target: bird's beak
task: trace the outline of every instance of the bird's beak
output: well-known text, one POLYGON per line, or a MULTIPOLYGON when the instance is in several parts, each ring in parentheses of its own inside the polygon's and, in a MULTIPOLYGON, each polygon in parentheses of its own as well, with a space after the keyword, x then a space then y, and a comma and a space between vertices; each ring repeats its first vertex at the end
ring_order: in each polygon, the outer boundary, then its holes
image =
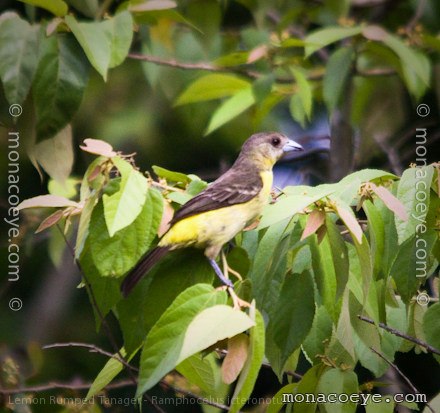
POLYGON ((292 140, 288 140, 288 142, 282 147, 283 152, 298 151, 303 151, 304 149, 301 145, 296 142, 292 140))

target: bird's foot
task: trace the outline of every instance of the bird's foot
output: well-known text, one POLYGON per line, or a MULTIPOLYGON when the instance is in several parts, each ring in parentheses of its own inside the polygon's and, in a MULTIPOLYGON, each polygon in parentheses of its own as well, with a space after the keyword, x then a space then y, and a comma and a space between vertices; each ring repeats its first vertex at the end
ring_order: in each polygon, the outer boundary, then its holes
POLYGON ((251 306, 247 301, 240 299, 233 289, 232 288, 228 288, 228 291, 230 295, 233 302, 233 308, 240 311, 242 307, 243 308, 247 308, 251 306))

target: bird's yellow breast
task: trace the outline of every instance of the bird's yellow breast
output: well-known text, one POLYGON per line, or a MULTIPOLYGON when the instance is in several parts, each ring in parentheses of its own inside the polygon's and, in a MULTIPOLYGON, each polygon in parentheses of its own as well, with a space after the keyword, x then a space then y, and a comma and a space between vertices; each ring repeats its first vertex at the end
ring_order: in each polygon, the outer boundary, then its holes
POLYGON ((258 217, 261 213, 264 206, 268 203, 273 179, 272 171, 264 171, 260 173, 263 182, 263 185, 258 195, 249 201, 244 203, 232 205, 218 209, 205 212, 191 216, 175 223, 162 238, 159 243, 160 246, 169 246, 173 249, 184 247, 192 245, 202 248, 212 245, 216 245, 221 246, 229 241, 249 223, 258 217))

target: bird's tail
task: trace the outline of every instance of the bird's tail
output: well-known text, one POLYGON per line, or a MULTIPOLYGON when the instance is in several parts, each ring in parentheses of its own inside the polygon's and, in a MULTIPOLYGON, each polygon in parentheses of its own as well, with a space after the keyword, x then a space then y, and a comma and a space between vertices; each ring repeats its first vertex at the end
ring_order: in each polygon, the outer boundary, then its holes
POLYGON ((167 246, 163 247, 157 247, 152 250, 140 259, 140 260, 132 270, 128 274, 121 285, 121 291, 123 296, 126 297, 143 277, 161 258, 167 254, 170 248, 167 246))

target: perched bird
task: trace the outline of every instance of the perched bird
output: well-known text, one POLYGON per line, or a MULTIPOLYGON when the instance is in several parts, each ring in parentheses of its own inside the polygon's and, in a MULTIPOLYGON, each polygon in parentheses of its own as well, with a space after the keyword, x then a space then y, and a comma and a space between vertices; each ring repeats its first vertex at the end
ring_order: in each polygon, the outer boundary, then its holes
POLYGON ((171 221, 168 231, 164 234, 155 248, 142 257, 132 270, 128 273, 121 286, 122 295, 127 296, 144 275, 165 255, 172 250, 191 246, 204 249, 204 253, 216 274, 225 285, 232 288, 233 284, 226 278, 217 264, 216 259, 225 243, 229 241, 249 223, 256 219, 261 213, 263 208, 269 201, 273 178, 272 168, 276 161, 286 152, 303 150, 302 146, 277 132, 265 132, 252 135, 243 145, 240 154, 231 168, 200 193, 182 206, 175 214, 171 221))

